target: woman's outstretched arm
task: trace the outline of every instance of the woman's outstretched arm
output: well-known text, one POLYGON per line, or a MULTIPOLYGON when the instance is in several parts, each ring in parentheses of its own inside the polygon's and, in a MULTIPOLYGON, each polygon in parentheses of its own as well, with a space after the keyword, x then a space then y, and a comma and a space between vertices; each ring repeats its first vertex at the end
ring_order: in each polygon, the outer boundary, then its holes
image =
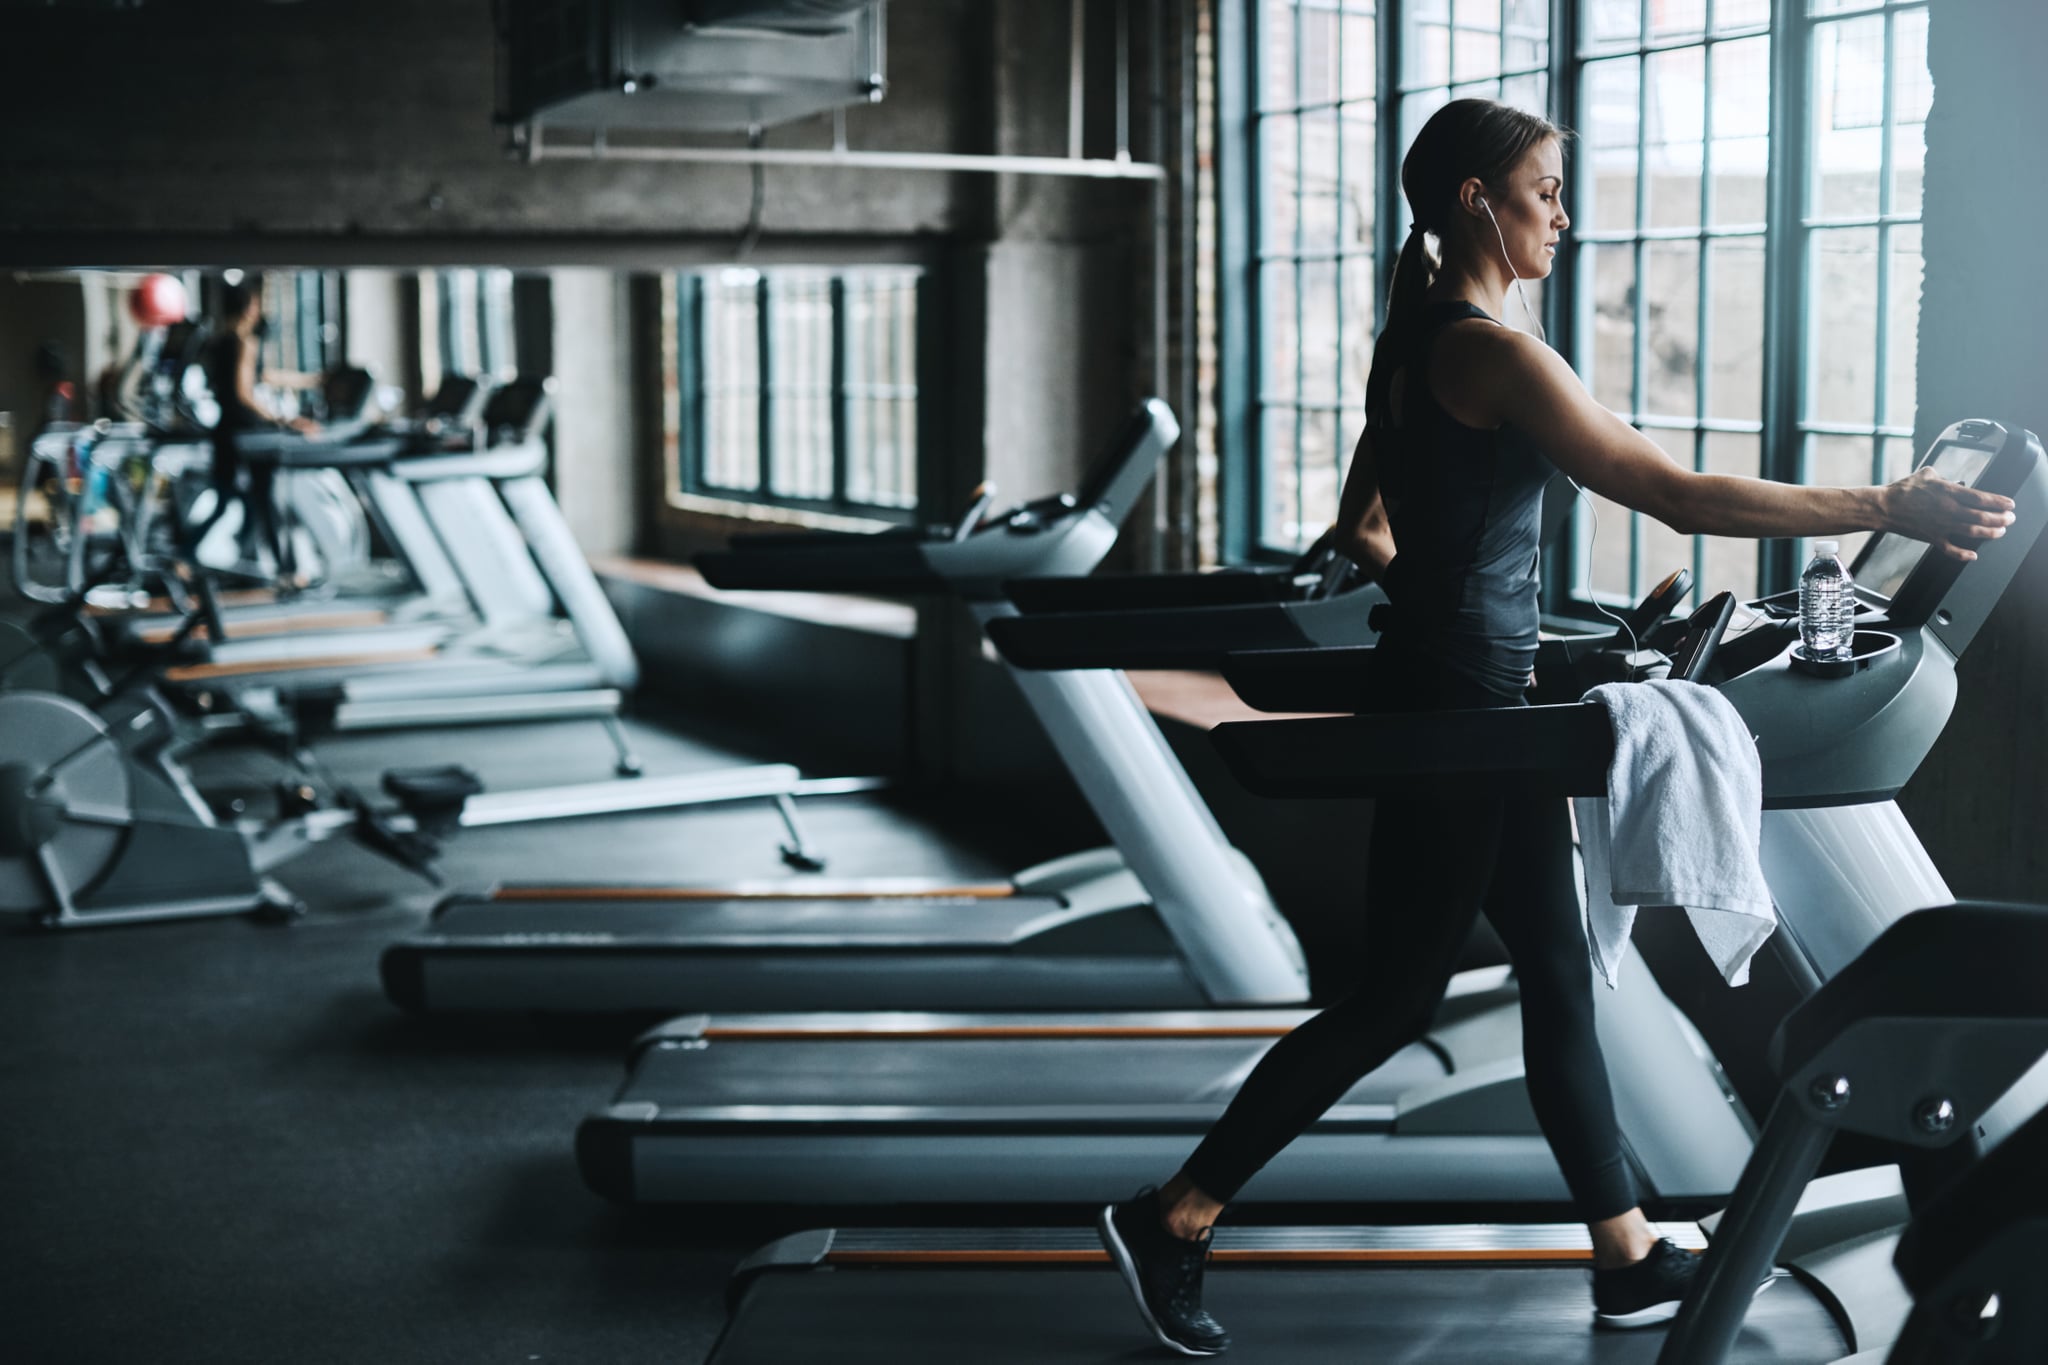
POLYGON ((1593 492, 1652 516, 1682 534, 1759 537, 1826 536, 1865 530, 1890 531, 1932 543, 1954 559, 1974 559, 1970 542, 1999 537, 2012 519, 2013 500, 1959 485, 1922 470, 1887 485, 1849 488, 1801 486, 1739 476, 1703 474, 1682 467, 1642 434, 1593 399, 1561 356, 1532 338, 1502 328, 1462 328, 1456 342, 1465 352, 1456 371, 1470 383, 1461 407, 1513 425, 1533 438, 1558 467, 1593 492))

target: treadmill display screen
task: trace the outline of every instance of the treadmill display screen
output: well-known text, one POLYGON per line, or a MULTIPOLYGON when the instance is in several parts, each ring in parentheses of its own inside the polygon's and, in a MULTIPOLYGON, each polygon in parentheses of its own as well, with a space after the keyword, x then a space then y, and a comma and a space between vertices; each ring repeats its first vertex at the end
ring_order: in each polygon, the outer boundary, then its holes
MULTIPOLYGON (((1890 601, 1930 549, 1926 543, 1897 535, 1880 533, 1867 542, 1851 567, 1851 576, 1860 590, 1890 601)), ((1972 486, 1996 452, 1943 441, 1924 462, 1938 475, 1954 482, 1972 486)))

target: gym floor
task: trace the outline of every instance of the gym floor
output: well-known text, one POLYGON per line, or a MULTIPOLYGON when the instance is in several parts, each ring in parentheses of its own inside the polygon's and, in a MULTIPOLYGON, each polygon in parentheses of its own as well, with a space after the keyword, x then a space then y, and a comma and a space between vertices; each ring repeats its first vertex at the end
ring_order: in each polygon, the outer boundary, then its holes
MULTIPOLYGON (((612 1208, 582 1186, 571 1151, 577 1120, 610 1097, 637 1021, 435 1020, 404 1017, 382 998, 375 967, 383 945, 421 925, 435 891, 343 839, 288 865, 278 876, 314 908, 288 928, 229 918, 56 934, 0 929, 0 1361, 171 1365, 175 1362, 677 1362, 703 1359, 724 1321, 723 1287, 732 1265, 771 1236, 831 1220, 799 1210, 752 1210, 711 1218, 612 1208)), ((772 809, 760 804, 465 831, 450 844, 443 868, 452 887, 519 879, 716 881, 784 875, 772 809)), ((860 796, 808 802, 805 830, 839 875, 995 875, 1074 846, 1072 830, 1038 829, 892 797, 860 796)), ((604 778, 610 757, 596 726, 568 724, 340 738, 320 749, 335 774, 370 791, 386 766, 458 760, 477 768, 491 789, 604 778)), ((652 773, 775 759, 770 748, 738 753, 655 725, 635 724, 633 735, 652 773)), ((258 810, 275 764, 252 751, 223 748, 192 763, 210 796, 245 792, 258 810)))

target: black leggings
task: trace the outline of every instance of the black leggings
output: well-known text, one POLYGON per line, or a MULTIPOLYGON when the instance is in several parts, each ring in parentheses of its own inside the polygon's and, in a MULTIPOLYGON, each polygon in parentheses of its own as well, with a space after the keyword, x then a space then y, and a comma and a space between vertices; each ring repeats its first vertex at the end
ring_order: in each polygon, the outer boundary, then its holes
MULTIPOLYGON (((1383 801, 1377 807, 1370 843, 1365 960, 1351 992, 1272 1046, 1182 1171, 1205 1195, 1228 1203, 1251 1177, 1365 1076, 1427 1030, 1479 912, 1484 911, 1510 955, 1519 987, 1528 1093, 1581 1217, 1589 1223, 1621 1214, 1640 1202, 1623 1149, 1595 1027, 1590 960, 1580 914, 1566 804, 1561 798, 1505 798, 1476 790, 1471 799, 1383 801)), ((1383 652, 1372 701, 1375 710, 1524 706, 1429 663, 1383 652)))
POLYGON ((280 577, 293 571, 290 542, 280 526, 275 488, 277 465, 263 460, 244 462, 230 431, 216 434, 210 477, 217 499, 211 512, 197 527, 188 529, 183 551, 195 558, 199 545, 236 499, 243 504, 243 523, 238 536, 244 556, 252 558, 257 547, 268 551, 280 577))

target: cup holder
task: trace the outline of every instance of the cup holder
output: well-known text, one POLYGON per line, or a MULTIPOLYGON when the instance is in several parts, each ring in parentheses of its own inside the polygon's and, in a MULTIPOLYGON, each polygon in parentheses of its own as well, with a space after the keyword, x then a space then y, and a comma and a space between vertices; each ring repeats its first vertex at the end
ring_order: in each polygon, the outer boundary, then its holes
POLYGON ((1851 656, 1845 659, 1818 659, 1809 656, 1803 643, 1793 645, 1789 653, 1789 665, 1796 671, 1822 678, 1845 678, 1868 668, 1877 660, 1902 648, 1900 637, 1887 632, 1871 630, 1858 630, 1854 637, 1851 656))

